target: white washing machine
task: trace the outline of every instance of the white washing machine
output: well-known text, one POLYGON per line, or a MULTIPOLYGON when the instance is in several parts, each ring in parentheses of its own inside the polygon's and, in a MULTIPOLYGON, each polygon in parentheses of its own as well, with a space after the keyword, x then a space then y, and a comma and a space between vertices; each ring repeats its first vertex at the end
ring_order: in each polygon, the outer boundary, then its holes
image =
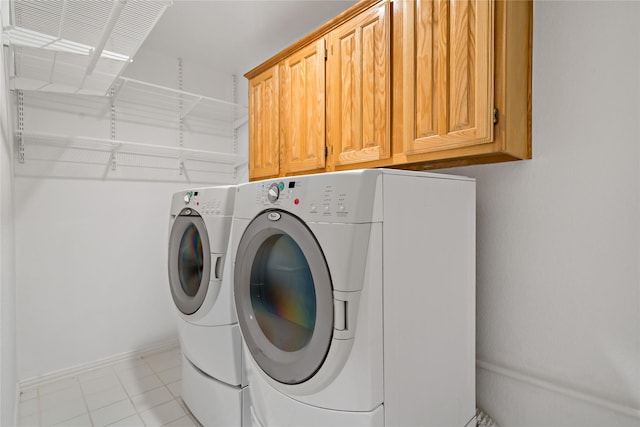
POLYGON ((189 190, 176 193, 172 196, 168 265, 170 289, 178 313, 178 329, 183 357, 182 398, 196 418, 205 426, 240 426, 248 420, 248 399, 247 382, 243 366, 242 340, 233 303, 231 261, 228 253, 235 192, 235 186, 222 186, 189 190))
POLYGON ((275 179, 238 185, 233 223, 234 294, 238 319, 246 346, 253 425, 266 427, 337 426, 466 426, 475 417, 475 181, 464 177, 380 169, 371 169, 275 179))

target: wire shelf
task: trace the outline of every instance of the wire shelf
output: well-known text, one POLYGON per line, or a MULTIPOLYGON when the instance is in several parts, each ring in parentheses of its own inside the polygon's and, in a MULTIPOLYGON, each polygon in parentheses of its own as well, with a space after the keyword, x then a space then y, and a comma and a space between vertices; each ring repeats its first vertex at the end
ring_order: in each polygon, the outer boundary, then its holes
POLYGON ((190 174, 204 179, 213 174, 235 177, 238 168, 245 167, 237 155, 236 130, 247 122, 248 107, 230 102, 123 77, 122 73, 168 6, 173 3, 168 0, 10 0, 11 26, 3 28, 2 39, 9 47, 11 89, 18 90, 19 109, 24 107, 23 92, 36 115, 51 109, 57 113, 87 116, 101 124, 110 120, 111 139, 86 136, 56 134, 56 125, 52 121, 53 132, 30 132, 22 128, 16 135, 19 171, 28 174, 38 173, 38 166, 64 175, 65 165, 75 166, 92 176, 103 167, 106 172, 103 177, 125 176, 124 170, 137 177, 173 174, 177 180, 190 174), (123 134, 132 134, 131 123, 139 126, 136 139, 145 125, 151 131, 142 135, 145 141, 158 142, 152 138, 160 128, 176 130, 178 146, 170 146, 175 140, 163 135, 160 139, 168 145, 116 139, 116 123, 122 123, 123 134), (199 148, 185 148, 183 141, 186 135, 190 144, 199 148))
POLYGON ((114 85, 114 93, 112 100, 117 107, 120 114, 124 117, 141 121, 155 121, 167 124, 173 123, 177 126, 182 119, 186 129, 202 133, 227 137, 231 138, 235 129, 247 122, 248 110, 246 106, 206 96, 165 87, 158 85, 124 77, 120 77, 114 85))
POLYGON ((12 0, 12 26, 3 31, 3 36, 12 49, 14 74, 11 78, 12 89, 19 89, 106 95, 113 83, 121 74, 171 2, 165 1, 113 0, 12 0))
MULTIPOLYGON (((26 133, 21 134, 22 142, 29 145, 62 148, 66 150, 81 150, 86 151, 136 155, 161 159, 174 159, 180 161, 190 160, 234 166, 242 164, 242 160, 235 154, 205 150, 187 148, 120 140, 114 140, 101 138, 74 136, 45 133, 26 133)), ((20 139, 20 134, 15 136, 20 139)))
POLYGON ((15 137, 26 146, 24 158, 24 162, 16 165, 15 172, 17 176, 123 180, 162 181, 193 183, 207 183, 214 182, 235 183, 237 176, 237 168, 244 166, 244 161, 234 154, 206 150, 192 149, 101 138, 81 137, 43 133, 24 133, 15 137))

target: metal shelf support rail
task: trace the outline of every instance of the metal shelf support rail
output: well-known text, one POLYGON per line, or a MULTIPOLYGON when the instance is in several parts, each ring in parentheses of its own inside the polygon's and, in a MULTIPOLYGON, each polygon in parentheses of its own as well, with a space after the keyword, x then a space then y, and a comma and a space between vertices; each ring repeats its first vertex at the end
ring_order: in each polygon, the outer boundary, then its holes
POLYGON ((127 0, 114 0, 112 9, 106 24, 105 25, 102 36, 94 49, 85 73, 85 78, 92 74, 98 61, 103 53, 107 42, 123 10, 127 0))
POLYGON ((184 119, 200 105, 205 103, 223 110, 227 110, 233 114, 233 125, 236 129, 244 124, 248 121, 247 107, 240 104, 198 94, 182 90, 170 88, 163 86, 130 78, 122 76, 119 77, 114 85, 115 88, 114 103, 127 89, 132 90, 144 91, 148 96, 166 100, 176 100, 176 106, 181 99, 184 102, 190 102, 185 107, 183 103, 178 119, 184 119))

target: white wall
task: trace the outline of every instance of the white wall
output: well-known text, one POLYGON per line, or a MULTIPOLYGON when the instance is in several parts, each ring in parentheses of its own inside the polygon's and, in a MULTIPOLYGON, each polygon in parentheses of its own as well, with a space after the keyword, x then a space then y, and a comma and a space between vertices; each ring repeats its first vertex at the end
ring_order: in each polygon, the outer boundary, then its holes
POLYGON ((14 424, 14 409, 16 398, 17 375, 16 346, 16 296, 14 234, 13 195, 13 175, 12 171, 13 153, 10 120, 8 115, 10 110, 6 80, 7 75, 5 51, 0 45, 0 410, 0 425, 7 426, 14 424))
POLYGON ((183 185, 124 181, 89 181, 16 177, 16 244, 18 296, 18 377, 24 380, 175 339, 176 330, 166 276, 166 252, 169 200, 170 194, 183 185))
MULTIPOLYGON (((110 171, 108 163, 90 164, 49 161, 57 155, 69 161, 69 150, 53 150, 43 162, 28 159, 35 151, 29 152, 24 165, 16 165, 15 189, 17 292, 18 380, 23 381, 155 345, 177 340, 176 319, 168 285, 166 264, 170 199, 172 193, 187 188, 220 182, 191 182, 176 173, 174 182, 158 179, 151 169, 118 166, 117 171, 110 171), (136 168, 139 173, 127 175, 136 168)), ((25 130, 32 132, 46 132, 106 138, 110 137, 109 110, 102 108, 100 102, 87 102, 84 111, 62 103, 52 107, 43 96, 25 107, 25 130)), ((177 59, 164 57, 158 53, 140 51, 126 73, 130 77, 177 89, 177 59)), ((232 77, 199 68, 196 62, 183 60, 183 90, 231 100, 232 77)), ((178 133, 176 127, 142 125, 118 119, 116 125, 117 139, 176 146, 178 133)), ((214 150, 223 149, 206 147, 206 138, 192 133, 185 131, 185 146, 214 150)), ((85 161, 85 154, 71 159, 85 161)), ((27 151, 38 148, 27 144, 27 151)))
POLYGON ((640 2, 570 2, 542 1, 534 3, 533 80, 533 161, 454 169, 453 172, 477 178, 477 212, 477 311, 478 403, 502 426, 640 426, 640 148, 640 2))

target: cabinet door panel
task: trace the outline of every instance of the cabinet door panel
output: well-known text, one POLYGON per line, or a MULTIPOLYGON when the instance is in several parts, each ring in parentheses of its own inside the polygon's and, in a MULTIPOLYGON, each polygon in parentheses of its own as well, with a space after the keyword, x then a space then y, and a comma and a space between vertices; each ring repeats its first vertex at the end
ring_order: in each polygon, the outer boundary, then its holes
POLYGON ((329 58, 330 80, 330 107, 328 128, 329 144, 333 149, 333 157, 336 165, 348 164, 389 158, 390 152, 390 91, 389 8, 388 3, 384 3, 365 12, 332 32, 331 41, 331 53, 329 58))
MULTIPOLYGON (((435 78, 437 74, 435 68, 438 63, 438 46, 436 42, 439 38, 433 33, 437 30, 434 21, 434 2, 428 1, 416 2, 415 27, 415 82, 421 82, 415 86, 415 111, 421 114, 415 114, 416 137, 422 138, 437 134, 438 115, 437 102, 434 95, 438 94, 435 78)), ((411 85, 414 79, 410 79, 411 85)))
POLYGON ((388 156, 389 150, 384 151, 385 133, 388 113, 387 100, 387 90, 389 78, 387 63, 389 53, 386 42, 386 32, 384 17, 383 8, 374 19, 362 26, 362 115, 362 140, 363 148, 383 147, 384 154, 388 156))
POLYGON ((341 147, 341 151, 360 150, 360 126, 361 120, 359 116, 361 112, 357 101, 360 97, 360 92, 358 82, 358 78, 361 72, 358 61, 360 47, 359 46, 357 35, 355 29, 341 36, 339 40, 339 46, 337 50, 337 59, 340 69, 341 83, 339 92, 340 98, 339 109, 340 113, 339 122, 339 131, 341 147))
POLYGON ((405 93, 414 95, 405 98, 405 122, 404 153, 410 154, 456 148, 491 142, 493 137, 493 0, 488 0, 422 0, 408 3, 405 18, 408 36, 403 40, 405 63, 409 72, 405 81, 405 93))
POLYGON ((472 2, 456 2, 449 3, 449 9, 443 7, 443 13, 448 12, 451 27, 449 31, 449 49, 450 53, 449 64, 450 85, 449 90, 450 94, 448 130, 453 132, 473 127, 474 122, 475 80, 475 68, 476 53, 473 48, 475 40, 474 10, 472 2))
POLYGON ((276 66, 253 78, 249 83, 249 112, 249 171, 250 179, 256 179, 271 176, 278 175, 279 169, 280 146, 278 134, 279 114, 278 71, 276 66))
POLYGON ((281 72, 281 113, 280 130, 283 149, 283 171, 288 172, 297 172, 325 168, 325 41, 322 39, 295 53, 284 61, 280 66, 281 72))

